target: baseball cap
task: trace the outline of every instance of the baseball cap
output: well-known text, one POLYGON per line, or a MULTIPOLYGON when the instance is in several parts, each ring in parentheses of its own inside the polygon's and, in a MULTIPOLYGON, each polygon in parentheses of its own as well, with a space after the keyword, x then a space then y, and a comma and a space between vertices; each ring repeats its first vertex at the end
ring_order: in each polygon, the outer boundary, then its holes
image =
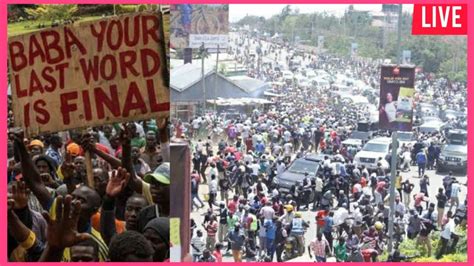
POLYGON ((31 141, 29 145, 30 147, 34 146, 38 146, 42 148, 44 148, 44 146, 43 142, 37 139, 35 139, 31 141))
POLYGON ((146 174, 144 177, 144 181, 148 183, 151 183, 153 179, 163 184, 168 185, 170 184, 170 166, 169 162, 165 162, 156 168, 154 172, 146 174))
POLYGON ((76 156, 80 155, 80 153, 81 149, 79 145, 75 143, 70 143, 67 147, 67 149, 66 147, 68 153, 74 156, 76 156))

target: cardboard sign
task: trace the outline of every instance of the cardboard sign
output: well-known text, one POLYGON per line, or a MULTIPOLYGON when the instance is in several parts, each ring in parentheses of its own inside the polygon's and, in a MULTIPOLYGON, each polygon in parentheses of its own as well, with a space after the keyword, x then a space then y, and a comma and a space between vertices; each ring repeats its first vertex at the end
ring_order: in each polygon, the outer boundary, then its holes
POLYGON ((100 125, 110 123, 164 117, 169 116, 169 81, 166 64, 165 47, 161 15, 154 13, 139 13, 89 22, 51 28, 29 34, 9 38, 8 46, 10 79, 12 86, 13 107, 15 126, 22 127, 27 135, 100 125))

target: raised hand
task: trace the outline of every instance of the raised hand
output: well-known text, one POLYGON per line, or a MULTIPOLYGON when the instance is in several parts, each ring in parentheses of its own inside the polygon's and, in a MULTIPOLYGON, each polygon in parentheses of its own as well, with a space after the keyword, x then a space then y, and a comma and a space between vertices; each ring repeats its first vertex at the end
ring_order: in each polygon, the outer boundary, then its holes
POLYGON ((92 151, 92 153, 95 149, 95 141, 93 136, 92 135, 92 134, 87 133, 82 136, 80 146, 84 148, 84 150, 88 151, 92 151))
POLYGON ((119 139, 122 145, 130 145, 131 140, 133 135, 131 130, 128 124, 127 123, 123 123, 125 124, 122 124, 122 128, 119 134, 119 139))
POLYGON ((89 239, 90 235, 86 233, 78 233, 77 226, 81 209, 81 203, 78 201, 72 201, 71 195, 67 195, 64 199, 61 195, 56 198, 56 219, 53 220, 47 212, 43 212, 43 216, 48 223, 47 236, 47 242, 49 246, 54 249, 63 249, 74 245, 82 241, 89 239))
POLYGON ((18 182, 12 186, 12 192, 11 201, 12 199, 14 204, 13 207, 15 209, 22 209, 28 206, 28 202, 30 191, 27 187, 25 183, 26 182, 20 181, 18 182))
POLYGON ((128 173, 126 169, 119 167, 117 171, 113 171, 111 176, 107 184, 106 191, 107 196, 113 198, 120 194, 127 185, 130 178, 130 174, 128 173))

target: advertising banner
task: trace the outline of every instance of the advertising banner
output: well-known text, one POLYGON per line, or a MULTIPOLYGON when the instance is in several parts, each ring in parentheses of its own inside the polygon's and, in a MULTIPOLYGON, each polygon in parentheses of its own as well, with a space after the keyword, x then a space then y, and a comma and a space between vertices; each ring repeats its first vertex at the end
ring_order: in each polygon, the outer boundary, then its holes
POLYGON ((414 96, 415 94, 414 84, 415 76, 415 67, 402 67, 394 65, 383 65, 381 69, 380 97, 379 112, 379 123, 380 129, 389 130, 412 131, 414 96))
POLYGON ((229 22, 229 8, 228 4, 197 5, 185 4, 177 4, 175 5, 171 5, 171 21, 170 25, 171 41, 171 46, 176 49, 183 48, 198 48, 204 43, 205 48, 226 48, 228 44, 229 22))
POLYGON ((169 114, 169 86, 161 15, 153 13, 139 13, 117 17, 51 28, 29 34, 13 37, 8 39, 9 65, 15 126, 22 127, 27 135, 100 125, 109 123, 165 117, 169 114))

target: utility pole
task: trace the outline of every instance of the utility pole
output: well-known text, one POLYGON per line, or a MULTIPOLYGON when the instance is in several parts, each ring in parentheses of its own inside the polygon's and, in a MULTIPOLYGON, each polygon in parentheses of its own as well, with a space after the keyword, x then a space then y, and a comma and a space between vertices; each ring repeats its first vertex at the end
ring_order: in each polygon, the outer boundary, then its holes
MULTIPOLYGON (((397 164, 397 158, 398 140, 397 136, 398 134, 397 130, 392 132, 392 142, 391 165, 390 192, 390 212, 388 228, 389 241, 388 242, 388 254, 391 255, 393 248, 393 242, 395 211, 395 184, 397 164)), ((397 42, 398 46, 397 53, 397 66, 399 66, 401 62, 401 35, 402 13, 402 5, 400 3, 398 13, 398 31, 397 42)))
POLYGON ((214 87, 214 112, 216 116, 217 114, 216 110, 217 100, 217 82, 218 76, 219 52, 220 52, 219 50, 220 48, 218 44, 217 46, 216 64, 215 72, 214 87))
POLYGON ((206 95, 205 76, 205 69, 204 71, 205 56, 206 50, 204 46, 204 43, 202 43, 202 44, 199 49, 200 49, 201 63, 201 80, 203 95, 203 108, 204 114, 206 111, 206 95))

